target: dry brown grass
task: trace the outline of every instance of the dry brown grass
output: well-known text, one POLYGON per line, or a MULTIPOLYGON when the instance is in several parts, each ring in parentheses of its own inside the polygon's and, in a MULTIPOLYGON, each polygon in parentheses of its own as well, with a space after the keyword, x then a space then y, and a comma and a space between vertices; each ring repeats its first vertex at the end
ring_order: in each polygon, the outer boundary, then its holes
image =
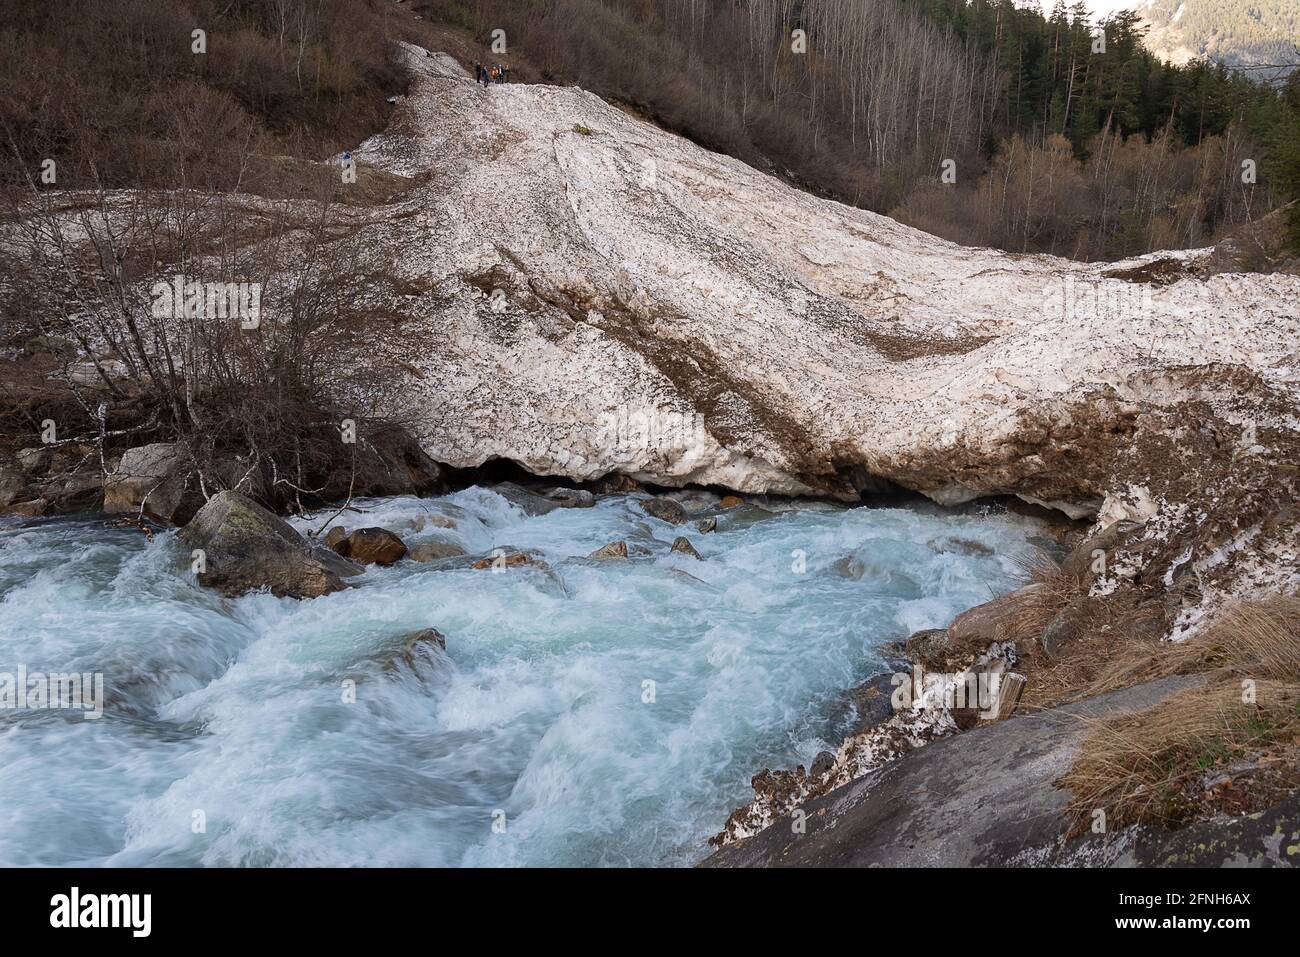
POLYGON ((1035 588, 1022 590, 997 627, 998 640, 1014 641, 1021 659, 1020 670, 1030 678, 1021 701, 1021 707, 1044 707, 1064 703, 1134 683, 1144 669, 1144 661, 1159 643, 1158 630, 1152 627, 1150 612, 1132 605, 1126 598, 1089 598, 1086 583, 1051 563, 1025 565, 1025 580, 1035 588), (1080 633, 1057 659, 1049 659, 1042 648, 1042 636, 1050 622, 1069 607, 1080 633))
POLYGON ((1207 685, 1178 692, 1156 706, 1135 714, 1095 721, 1073 768, 1058 782, 1076 794, 1070 809, 1077 832, 1087 828, 1096 809, 1104 809, 1111 827, 1141 822, 1176 825, 1213 810, 1241 811, 1268 805, 1278 794, 1296 787, 1300 736, 1300 599, 1280 596, 1266 602, 1238 604, 1222 613, 1209 629, 1180 645, 1167 645, 1144 656, 1134 654, 1114 666, 1128 668, 1135 681, 1173 674, 1210 673, 1207 685), (1245 790, 1225 791, 1209 784, 1216 775, 1231 785, 1233 776, 1244 775, 1250 780, 1245 790))

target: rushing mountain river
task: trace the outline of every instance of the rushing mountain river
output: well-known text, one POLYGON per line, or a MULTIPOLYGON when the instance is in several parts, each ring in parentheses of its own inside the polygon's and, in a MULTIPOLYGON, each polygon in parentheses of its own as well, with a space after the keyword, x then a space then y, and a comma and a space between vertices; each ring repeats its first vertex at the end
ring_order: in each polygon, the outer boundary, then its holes
POLYGON ((792 504, 718 510, 718 530, 708 535, 648 518, 629 496, 601 497, 595 506, 530 517, 489 489, 471 488, 440 499, 369 499, 340 523, 390 528, 408 540, 454 542, 474 557, 503 545, 539 552, 546 565, 475 571, 463 558, 371 568, 346 591, 304 602, 255 593, 231 601, 196 585, 169 532, 149 541, 137 530, 107 528, 101 518, 0 525, 0 673, 102 673, 105 705, 98 721, 74 710, 0 709, 0 865, 683 865, 698 861, 732 809, 750 799, 749 778, 759 768, 793 766, 837 745, 846 721, 843 690, 885 669, 879 647, 1011 588, 1039 524, 1017 515, 792 504), (446 636, 446 651, 402 660, 404 636, 432 626, 446 636), (617 538, 629 542, 631 559, 593 562, 582 557, 617 538), (705 560, 669 551, 676 535, 687 535, 705 560))

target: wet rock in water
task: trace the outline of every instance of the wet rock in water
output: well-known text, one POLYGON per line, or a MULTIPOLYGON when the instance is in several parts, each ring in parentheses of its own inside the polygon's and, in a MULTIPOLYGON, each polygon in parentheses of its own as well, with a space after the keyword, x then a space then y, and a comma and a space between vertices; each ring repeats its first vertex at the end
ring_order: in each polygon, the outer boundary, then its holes
POLYGON ((811 779, 819 780, 833 769, 835 762, 835 755, 829 751, 822 751, 817 754, 812 763, 808 774, 811 779))
POLYGON ((896 557, 885 554, 877 554, 865 549, 845 556, 830 564, 830 571, 837 576, 862 582, 869 591, 905 598, 921 598, 923 590, 919 581, 902 569, 896 557))
POLYGON ((279 597, 309 598, 327 594, 348 587, 342 579, 362 573, 363 569, 323 547, 311 543, 285 521, 238 492, 224 491, 212 497, 177 535, 178 539, 188 550, 202 550, 202 569, 198 574, 199 582, 231 597, 264 587, 279 597))
POLYGON ((441 542, 426 542, 410 546, 408 552, 408 557, 417 562, 426 563, 448 558, 464 556, 465 552, 461 547, 453 543, 441 542))
POLYGON ((406 527, 418 532, 430 527, 448 529, 457 529, 458 521, 450 516, 432 512, 413 517, 405 523, 406 527))
POLYGON ((608 559, 624 559, 628 557, 628 547, 626 541, 620 540, 608 544, 592 552, 586 558, 599 560, 608 559))
POLYGON ((893 716, 894 712, 892 697, 896 687, 893 674, 884 673, 872 677, 865 682, 851 689, 846 696, 847 703, 851 705, 856 715, 850 734, 857 734, 878 726, 893 716))
POLYGON ((413 671, 421 661, 428 662, 436 660, 446 649, 446 637, 435 628, 429 627, 413 633, 402 639, 401 650, 394 655, 385 666, 385 670, 394 671, 399 663, 404 664, 413 671))
POLYGON ((725 529, 734 530, 745 528, 762 521, 776 517, 777 513, 756 505, 744 503, 728 508, 725 520, 725 529))
POLYGON ((695 526, 698 531, 702 533, 710 533, 715 531, 717 527, 717 521, 716 517, 711 517, 706 519, 702 519, 696 522, 695 526))
POLYGON ((548 500, 556 503, 564 508, 589 508, 595 506, 595 495, 588 490, 559 487, 545 490, 542 494, 548 500))
POLYGON ((405 648, 409 651, 426 644, 435 645, 442 650, 446 650, 446 637, 435 628, 425 628, 408 637, 405 642, 405 648))
POLYGON ((499 548, 494 550, 493 554, 483 559, 474 562, 471 567, 478 570, 502 569, 530 565, 545 566, 546 563, 523 552, 508 548, 499 548))
POLYGON ((366 564, 391 565, 407 555, 407 547, 399 536, 383 528, 371 527, 353 531, 341 546, 343 555, 354 561, 366 564))
POLYGON ((115 469, 104 480, 104 511, 108 514, 143 514, 162 524, 182 524, 192 516, 197 504, 196 497, 186 495, 187 471, 182 453, 174 443, 155 443, 130 449, 123 455, 115 469))
POLYGON ((745 504, 743 499, 734 495, 727 495, 722 498, 718 504, 720 508, 727 509, 734 508, 745 504))
POLYGON ((680 569, 676 568, 671 568, 667 570, 669 575, 686 583, 702 585, 710 587, 707 582, 680 569))
POLYGON ((703 561, 702 557, 687 538, 678 536, 674 541, 671 547, 671 551, 684 554, 696 559, 703 561))
POLYGON ((680 503, 668 498, 648 498, 639 500, 641 508, 649 515, 674 525, 680 525, 686 523, 688 516, 686 511, 680 503))
POLYGON ((349 533, 345 526, 333 526, 327 531, 323 540, 324 545, 339 554, 346 555, 347 549, 346 541, 349 533))
POLYGON ((543 496, 530 491, 514 483, 504 482, 492 487, 492 490, 520 509, 528 516, 535 517, 548 514, 553 511, 564 506, 559 502, 551 500, 543 496))
POLYGON ((836 560, 831 566, 832 571, 838 576, 849 579, 860 580, 865 574, 865 564, 856 555, 850 554, 836 560))
POLYGON ((928 544, 937 551, 955 553, 975 557, 985 557, 994 555, 993 549, 976 540, 959 537, 949 537, 940 539, 931 540, 928 544))

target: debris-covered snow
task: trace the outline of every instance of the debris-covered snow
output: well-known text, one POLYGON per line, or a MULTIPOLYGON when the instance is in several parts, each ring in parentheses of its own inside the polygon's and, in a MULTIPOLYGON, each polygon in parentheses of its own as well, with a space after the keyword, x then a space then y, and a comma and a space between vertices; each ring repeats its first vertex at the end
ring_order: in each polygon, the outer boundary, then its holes
POLYGON ((410 367, 409 407, 434 458, 462 467, 507 457, 538 473, 583 479, 615 470, 666 484, 714 483, 745 491, 854 493, 875 475, 948 502, 1005 492, 1091 515, 1112 490, 1113 452, 1129 440, 1130 418, 1151 404, 1165 406, 1187 394, 1186 381, 1163 371, 1239 364, 1267 379, 1289 374, 1300 318, 1300 277, 1226 274, 1156 286, 1102 276, 1111 266, 957 246, 878 215, 817 198, 646 123, 580 89, 532 85, 478 86, 451 58, 405 47, 415 81, 390 131, 365 143, 353 154, 367 165, 427 180, 377 227, 400 238, 404 271, 431 291, 400 307, 429 331, 417 348, 376 341, 371 358, 410 367))

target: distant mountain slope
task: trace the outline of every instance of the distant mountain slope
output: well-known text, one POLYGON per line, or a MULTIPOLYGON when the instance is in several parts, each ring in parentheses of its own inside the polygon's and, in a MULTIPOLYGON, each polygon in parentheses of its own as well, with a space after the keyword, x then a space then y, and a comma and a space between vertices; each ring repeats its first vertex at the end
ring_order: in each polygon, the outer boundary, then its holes
MULTIPOLYGON (((1135 10, 1149 29, 1144 43, 1157 56, 1180 65, 1202 56, 1234 66, 1252 67, 1267 64, 1294 64, 1300 61, 1300 0, 1082 0, 1094 19, 1099 20, 1124 9, 1135 10)), ((1055 0, 1042 0, 1041 7, 1045 15, 1051 15, 1055 0)))
POLYGON ((1293 64, 1300 60, 1300 0, 1149 0, 1138 12, 1152 26, 1146 41, 1153 52, 1178 64, 1202 55, 1235 66, 1255 66, 1263 64, 1293 64))

